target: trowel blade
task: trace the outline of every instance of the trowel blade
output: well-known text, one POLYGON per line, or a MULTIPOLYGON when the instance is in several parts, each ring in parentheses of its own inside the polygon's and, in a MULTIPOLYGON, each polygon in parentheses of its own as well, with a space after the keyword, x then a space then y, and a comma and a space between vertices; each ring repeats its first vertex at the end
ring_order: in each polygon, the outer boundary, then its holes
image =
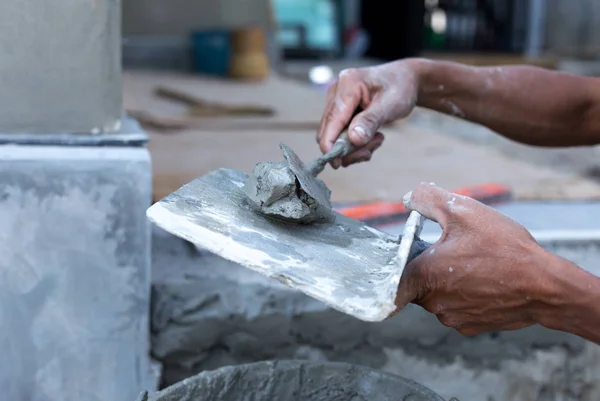
POLYGON ((330 200, 330 196, 331 192, 322 181, 311 175, 306 171, 304 164, 294 151, 288 146, 284 142, 280 143, 280 147, 291 171, 294 173, 303 190, 317 202, 321 208, 325 208, 329 210, 332 208, 330 200))
POLYGON ((403 237, 403 245, 399 247, 397 238, 367 226, 360 222, 336 213, 334 221, 330 223, 310 225, 300 225, 275 221, 253 211, 248 204, 242 188, 247 178, 245 173, 230 169, 219 169, 194 180, 150 207, 147 212, 148 218, 166 231, 185 239, 204 249, 279 281, 325 303, 331 307, 365 321, 381 321, 393 314, 397 309, 395 303, 399 282, 413 244, 413 236, 403 237))

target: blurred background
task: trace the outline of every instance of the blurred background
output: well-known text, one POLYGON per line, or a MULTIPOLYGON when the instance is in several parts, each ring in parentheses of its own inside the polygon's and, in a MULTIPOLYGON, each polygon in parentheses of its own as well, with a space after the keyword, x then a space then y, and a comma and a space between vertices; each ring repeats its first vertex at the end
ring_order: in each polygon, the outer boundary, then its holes
POLYGON ((124 63, 126 67, 166 68, 202 71, 202 39, 241 27, 253 26, 262 30, 269 45, 269 55, 273 68, 302 64, 313 65, 326 61, 338 63, 342 60, 389 60, 420 55, 450 58, 454 56, 474 62, 487 63, 498 60, 499 55, 505 56, 499 61, 516 61, 543 62, 530 59, 544 57, 593 59, 597 58, 598 3, 592 0, 585 0, 572 4, 557 0, 428 0, 424 1, 412 0, 385 3, 354 0, 197 0, 178 0, 167 4, 156 0, 123 0, 124 63))
MULTIPOLYGON (((155 186, 162 187, 163 175, 173 182, 154 192, 164 195, 213 165, 194 156, 184 157, 193 150, 188 141, 198 141, 199 152, 218 139, 205 137, 211 129, 227 130, 231 141, 240 129, 254 133, 241 135, 240 142, 253 142, 259 134, 265 157, 277 157, 276 139, 293 138, 302 133, 314 136, 324 105, 324 92, 343 68, 365 66, 414 56, 450 60, 478 66, 523 64, 587 75, 599 74, 600 1, 584 0, 573 4, 557 0, 409 0, 390 2, 346 0, 177 0, 167 3, 157 0, 124 0, 122 22, 125 109, 149 130, 155 165, 155 186), (236 105, 251 106, 248 110, 221 109, 217 117, 215 109, 205 109, 212 102, 212 106, 236 105), (189 135, 190 128, 196 131, 185 143, 185 150, 175 146, 189 135), (152 135, 160 130, 163 134, 177 129, 179 136, 152 135), (170 157, 174 152, 179 155, 177 163, 170 157), (185 172, 173 163, 185 164, 185 172), (204 101, 204 109, 195 106, 204 101)), ((507 157, 580 174, 595 179, 595 150, 540 150, 510 143, 475 125, 419 108, 404 124, 389 131, 390 136, 395 133, 423 129, 475 143, 493 146, 489 150, 502 152, 507 157)), ((255 152, 244 164, 245 154, 234 158, 234 166, 248 170, 256 159, 255 152)), ((350 199, 386 196, 379 187, 366 196, 365 191, 350 199)), ((310 140, 298 143, 300 154, 316 150, 310 140)), ((354 173, 361 173, 367 167, 356 167, 354 173)), ((331 179, 343 180, 344 172, 331 179)), ((342 202, 348 200, 337 191, 342 202)), ((385 163, 385 155, 376 163, 385 163)))
MULTIPOLYGON (((0 322, 0 343, 7 351, 0 360, 0 399, 10 401, 132 401, 141 390, 167 387, 204 371, 258 361, 290 359, 345 362, 401 375, 431 388, 446 399, 501 401, 599 401, 600 347, 573 336, 534 326, 523 330, 466 337, 442 325, 434 316, 411 304, 397 316, 379 324, 360 321, 148 224, 146 208, 194 179, 222 167, 250 173, 258 162, 283 160, 279 144, 283 141, 307 162, 320 154, 315 138, 325 106, 325 92, 342 70, 416 56, 482 66, 523 64, 588 76, 600 75, 600 0, 80 0, 76 1, 4 0, 0 2, 0 322)), ((476 124, 418 107, 409 117, 380 128, 386 139, 371 161, 336 170, 327 167, 320 176, 330 189, 337 210, 393 235, 401 234, 407 212, 401 202, 402 196, 423 181, 488 202, 532 231, 544 247, 600 274, 600 168, 598 147, 543 149, 513 143, 476 124)), ((423 234, 433 241, 441 234, 438 225, 428 221, 423 234)))

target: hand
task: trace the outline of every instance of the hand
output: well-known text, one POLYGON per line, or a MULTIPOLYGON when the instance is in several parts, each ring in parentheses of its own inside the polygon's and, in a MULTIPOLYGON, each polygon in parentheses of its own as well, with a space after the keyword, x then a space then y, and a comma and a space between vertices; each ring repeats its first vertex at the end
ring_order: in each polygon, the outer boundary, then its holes
POLYGON ((378 130, 382 125, 407 116, 413 109, 416 103, 418 86, 416 68, 413 60, 406 59, 373 67, 343 70, 340 74, 336 83, 331 86, 328 92, 326 105, 317 136, 317 141, 323 153, 329 151, 340 134, 347 128, 349 139, 358 149, 341 160, 336 160, 331 164, 335 168, 369 160, 373 152, 382 145, 384 137, 378 130), (360 108, 361 112, 354 116, 355 111, 360 108))
POLYGON ((541 310, 545 308, 545 300, 553 299, 553 277, 560 276, 560 272, 553 272, 550 261, 555 257, 540 246, 525 228, 502 214, 470 198, 450 193, 432 184, 422 184, 406 196, 404 201, 407 208, 418 211, 424 216, 439 223, 443 230, 442 238, 407 266, 400 283, 398 303, 400 307, 412 302, 435 314, 442 324, 456 329, 464 335, 475 335, 482 332, 519 329, 537 323, 541 310))

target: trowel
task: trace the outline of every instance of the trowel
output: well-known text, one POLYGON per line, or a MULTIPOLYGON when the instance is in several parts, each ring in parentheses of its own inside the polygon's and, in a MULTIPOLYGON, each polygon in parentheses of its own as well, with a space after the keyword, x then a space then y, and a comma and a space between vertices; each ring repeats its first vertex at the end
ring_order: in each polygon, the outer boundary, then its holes
POLYGON ((330 151, 314 160, 306 166, 291 148, 282 142, 280 145, 284 158, 282 162, 269 162, 257 163, 244 186, 244 191, 248 197, 249 202, 255 211, 275 219, 302 224, 310 224, 334 221, 334 216, 330 199, 331 192, 323 182, 316 177, 323 170, 327 164, 352 152, 355 148, 345 131, 336 141, 330 151))
MULTIPOLYGON (((383 321, 398 311, 395 302, 401 277, 405 266, 431 245, 418 238, 425 219, 415 211, 410 214, 400 238, 390 235, 333 211, 329 205, 328 217, 312 224, 301 224, 289 219, 275 218, 258 210, 245 191, 250 177, 246 173, 224 167, 197 178, 148 208, 147 215, 150 220, 167 231, 215 254, 265 275, 321 301, 335 309, 365 321, 383 321)), ((303 172, 321 170, 325 165, 321 159, 318 166, 310 165, 307 169, 300 163, 303 172)), ((317 179, 313 175, 300 185, 305 190, 317 179)), ((294 155, 282 147, 285 155, 294 155)), ((321 205, 327 207, 328 200, 321 205)))

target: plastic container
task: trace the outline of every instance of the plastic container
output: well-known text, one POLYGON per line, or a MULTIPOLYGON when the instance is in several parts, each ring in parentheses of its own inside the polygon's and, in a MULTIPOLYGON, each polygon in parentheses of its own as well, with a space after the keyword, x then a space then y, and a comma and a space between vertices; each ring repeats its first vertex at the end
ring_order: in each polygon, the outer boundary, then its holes
POLYGON ((192 62, 194 71, 201 74, 221 76, 227 76, 229 72, 229 66, 231 57, 230 32, 227 30, 213 29, 215 30, 199 31, 192 33, 191 39, 192 62))
POLYGON ((231 58, 229 64, 229 73, 232 78, 244 80, 261 80, 267 77, 270 69, 267 51, 267 41, 264 31, 258 27, 246 27, 233 30, 231 36, 231 58))
POLYGON ((213 371, 207 371, 176 384, 150 397, 150 401, 367 401, 444 401, 441 397, 417 383, 392 374, 380 372, 369 368, 341 363, 322 363, 302 361, 278 361, 276 362, 261 362, 244 365, 230 366, 213 371))

